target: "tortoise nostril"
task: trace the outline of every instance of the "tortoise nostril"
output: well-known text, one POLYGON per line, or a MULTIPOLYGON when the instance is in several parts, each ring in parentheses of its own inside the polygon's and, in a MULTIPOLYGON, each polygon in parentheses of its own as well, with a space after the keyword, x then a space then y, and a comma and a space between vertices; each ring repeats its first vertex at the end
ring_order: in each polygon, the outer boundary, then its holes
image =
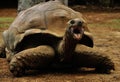
POLYGON ((71 20, 70 23, 73 24, 76 22, 73 20, 71 20))

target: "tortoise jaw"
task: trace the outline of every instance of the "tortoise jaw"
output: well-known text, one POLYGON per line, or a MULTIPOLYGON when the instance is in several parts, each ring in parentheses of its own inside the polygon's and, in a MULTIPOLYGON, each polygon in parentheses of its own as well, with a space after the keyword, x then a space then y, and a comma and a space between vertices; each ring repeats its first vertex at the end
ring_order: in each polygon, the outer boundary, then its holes
POLYGON ((77 26, 71 26, 71 29, 70 29, 74 39, 79 40, 82 38, 84 31, 85 30, 81 27, 77 26))

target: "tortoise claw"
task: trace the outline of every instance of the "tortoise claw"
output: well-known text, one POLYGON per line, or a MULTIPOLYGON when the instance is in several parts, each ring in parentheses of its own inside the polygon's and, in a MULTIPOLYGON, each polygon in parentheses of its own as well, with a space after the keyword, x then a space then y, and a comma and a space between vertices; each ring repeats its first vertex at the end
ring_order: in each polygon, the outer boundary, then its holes
POLYGON ((12 74, 13 72, 13 75, 17 77, 21 76, 25 74, 25 70, 19 66, 18 67, 17 63, 12 63, 14 64, 10 64, 9 68, 11 72, 12 74))
POLYGON ((111 74, 111 69, 95 69, 96 72, 99 73, 111 74))

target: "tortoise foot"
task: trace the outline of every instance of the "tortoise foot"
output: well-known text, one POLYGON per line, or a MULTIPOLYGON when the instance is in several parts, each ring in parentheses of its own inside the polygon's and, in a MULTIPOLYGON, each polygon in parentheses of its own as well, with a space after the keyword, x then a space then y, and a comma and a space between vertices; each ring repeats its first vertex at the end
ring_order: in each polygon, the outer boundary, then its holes
POLYGON ((15 76, 17 77, 21 76, 25 74, 25 70, 21 67, 17 65, 19 64, 15 63, 11 63, 13 64, 10 64, 9 68, 11 73, 15 76))
POLYGON ((99 73, 103 73, 110 74, 112 70, 116 70, 115 69, 114 63, 109 59, 106 59, 106 62, 104 59, 103 63, 102 61, 100 65, 99 63, 98 65, 95 70, 95 71, 99 73))
POLYGON ((95 71, 98 73, 102 73, 109 74, 111 73, 111 69, 97 69, 96 67, 95 71))

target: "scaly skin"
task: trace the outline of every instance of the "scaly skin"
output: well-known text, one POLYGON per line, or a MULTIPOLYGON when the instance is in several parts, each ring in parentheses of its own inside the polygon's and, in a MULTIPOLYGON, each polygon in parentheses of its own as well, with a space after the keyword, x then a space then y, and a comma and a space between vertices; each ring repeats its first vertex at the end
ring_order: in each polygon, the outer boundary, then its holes
POLYGON ((58 49, 58 53, 60 56, 60 61, 62 62, 66 62, 66 63, 71 61, 73 53, 78 42, 79 41, 75 40, 69 32, 70 31, 67 31, 64 36, 63 39, 64 40, 61 40, 57 49, 58 49))
MULTIPOLYGON (((30 69, 35 69, 46 68, 50 68, 52 65, 53 64, 57 62, 54 62, 55 54, 53 49, 49 46, 40 46, 35 48, 25 50, 15 55, 12 59, 10 63, 10 70, 13 74, 15 76, 20 76, 24 74, 25 72, 25 70, 30 69)), ((112 72, 110 71, 116 69, 114 68, 114 64, 112 60, 107 55, 94 50, 85 46, 77 45, 77 46, 73 55, 71 62, 71 66, 73 66, 78 68, 83 67, 96 68, 96 71, 100 73, 106 73, 108 74, 112 72)), ((64 67, 71 67, 69 66, 65 66, 60 64, 60 65, 64 67)), ((59 67, 61 67, 59 66, 57 66, 59 67)), ((66 62, 65 63, 66 65, 66 62)), ((58 64, 59 65, 59 62, 58 64)))
POLYGON ((13 57, 11 61, 10 62, 9 66, 10 70, 13 74, 15 76, 20 76, 24 74, 25 72, 25 70, 30 69, 36 69, 49 67, 52 62, 53 62, 55 54, 53 48, 52 48, 49 46, 37 46, 39 47, 24 50, 18 53, 14 56, 13 57))
POLYGON ((111 70, 115 70, 115 67, 113 62, 107 54, 99 52, 91 48, 89 48, 85 46, 81 45, 77 45, 77 46, 74 53, 73 61, 73 65, 79 67, 84 67, 95 68, 96 71, 102 73, 107 73, 107 74, 111 73, 111 70))

